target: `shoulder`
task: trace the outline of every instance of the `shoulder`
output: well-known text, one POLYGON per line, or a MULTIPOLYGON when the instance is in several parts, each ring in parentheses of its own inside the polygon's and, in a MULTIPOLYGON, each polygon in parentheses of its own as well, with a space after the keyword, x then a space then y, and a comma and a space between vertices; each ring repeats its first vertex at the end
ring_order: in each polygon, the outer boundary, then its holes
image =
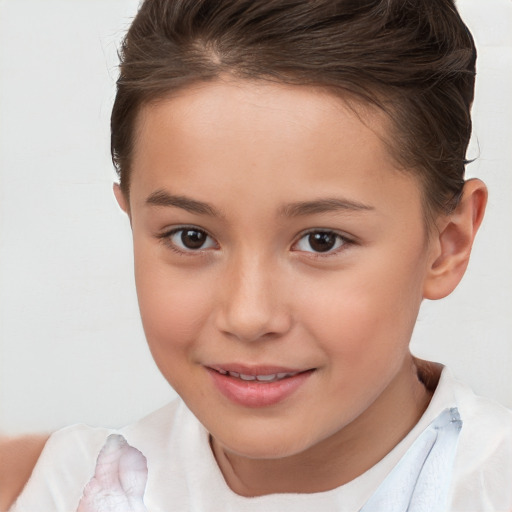
POLYGON ((452 510, 512 510, 512 411, 490 399, 476 395, 470 388, 451 377, 451 384, 456 402, 462 421, 462 425, 454 468, 453 503, 457 504, 452 510))
POLYGON ((27 483, 12 509, 12 512, 68 512, 76 510, 84 489, 94 474, 98 455, 105 444, 110 434, 119 433, 125 437, 129 444, 141 450, 143 454, 155 452, 159 453, 168 441, 169 433, 175 430, 173 425, 180 422, 179 417, 184 414, 191 414, 180 404, 180 400, 174 401, 133 424, 118 430, 105 428, 95 428, 82 424, 78 424, 64 428, 52 434, 47 441, 27 483))
POLYGON ((461 433, 461 442, 468 443, 467 449, 471 447, 475 456, 482 458, 499 447, 512 450, 512 411, 492 399, 475 394, 468 386, 453 378, 453 389, 455 400, 463 422, 463 427, 461 433))
POLYGON ((64 428, 52 434, 47 441, 27 483, 13 508, 13 512, 29 511, 34 512, 46 510, 51 510, 55 512, 75 510, 82 493, 83 488, 94 472, 96 458, 110 432, 108 429, 94 428, 80 424, 64 428))

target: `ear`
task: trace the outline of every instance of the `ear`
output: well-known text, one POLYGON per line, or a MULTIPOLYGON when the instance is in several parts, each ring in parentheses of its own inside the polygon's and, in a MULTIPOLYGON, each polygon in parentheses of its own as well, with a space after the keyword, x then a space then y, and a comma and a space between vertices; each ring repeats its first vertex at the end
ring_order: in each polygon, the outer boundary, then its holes
POLYGON ((462 197, 456 209, 452 213, 441 217, 437 224, 438 231, 433 234, 430 242, 431 252, 427 274, 424 284, 423 297, 429 299, 440 299, 450 294, 457 286, 464 274, 468 264, 472 246, 475 236, 483 218, 487 201, 487 189, 484 183, 476 178, 465 182, 462 197))
POLYGON ((122 210, 130 216, 129 208, 129 204, 128 200, 125 195, 120 186, 118 183, 114 183, 113 187, 113 191, 118 204, 122 210))

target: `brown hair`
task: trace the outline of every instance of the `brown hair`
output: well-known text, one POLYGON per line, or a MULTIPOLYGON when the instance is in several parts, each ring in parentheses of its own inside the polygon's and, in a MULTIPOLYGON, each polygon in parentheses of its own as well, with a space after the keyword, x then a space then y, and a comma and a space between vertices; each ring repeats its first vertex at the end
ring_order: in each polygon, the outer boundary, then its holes
POLYGON ((392 118, 391 152, 401 166, 417 173, 424 185, 425 204, 430 212, 449 211, 458 203, 464 181, 465 155, 471 132, 470 108, 473 99, 476 53, 472 36, 457 12, 452 0, 145 0, 122 43, 120 73, 111 120, 111 148, 113 161, 120 178, 121 189, 127 194, 130 181, 130 160, 133 149, 136 118, 141 106, 196 82, 212 81, 226 73, 240 79, 255 79, 327 87, 343 96, 348 92, 383 109, 392 118))

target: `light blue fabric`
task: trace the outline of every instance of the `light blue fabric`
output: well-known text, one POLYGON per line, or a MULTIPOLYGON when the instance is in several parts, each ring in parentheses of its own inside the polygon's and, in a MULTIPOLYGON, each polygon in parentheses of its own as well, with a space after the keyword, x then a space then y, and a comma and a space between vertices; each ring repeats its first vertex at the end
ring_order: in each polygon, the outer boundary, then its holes
POLYGON ((462 424, 457 407, 444 410, 418 438, 409 449, 361 510, 361 512, 442 512, 446 510, 448 494, 451 480, 458 439, 462 424))

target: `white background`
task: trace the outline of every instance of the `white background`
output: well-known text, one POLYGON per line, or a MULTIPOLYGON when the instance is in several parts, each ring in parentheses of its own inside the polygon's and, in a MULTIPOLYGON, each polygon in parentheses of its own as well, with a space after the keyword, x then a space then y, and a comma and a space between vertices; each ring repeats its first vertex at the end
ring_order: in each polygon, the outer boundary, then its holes
MULTIPOLYGON (((132 421, 169 400, 174 394, 157 370, 146 347, 138 315, 133 279, 129 223, 116 206, 111 190, 114 175, 109 157, 109 118, 117 72, 116 47, 138 5, 134 0, 0 0, 0 429, 5 432, 52 430, 69 423, 82 422, 114 427, 132 421)), ((424 304, 412 343, 416 355, 446 363, 478 392, 512 406, 512 234, 512 2, 508 0, 459 0, 459 7, 479 46, 477 97, 474 108, 474 137, 468 157, 478 159, 468 167, 468 175, 481 177, 490 187, 490 200, 483 228, 479 235, 467 276, 454 294, 443 301, 424 304)))

